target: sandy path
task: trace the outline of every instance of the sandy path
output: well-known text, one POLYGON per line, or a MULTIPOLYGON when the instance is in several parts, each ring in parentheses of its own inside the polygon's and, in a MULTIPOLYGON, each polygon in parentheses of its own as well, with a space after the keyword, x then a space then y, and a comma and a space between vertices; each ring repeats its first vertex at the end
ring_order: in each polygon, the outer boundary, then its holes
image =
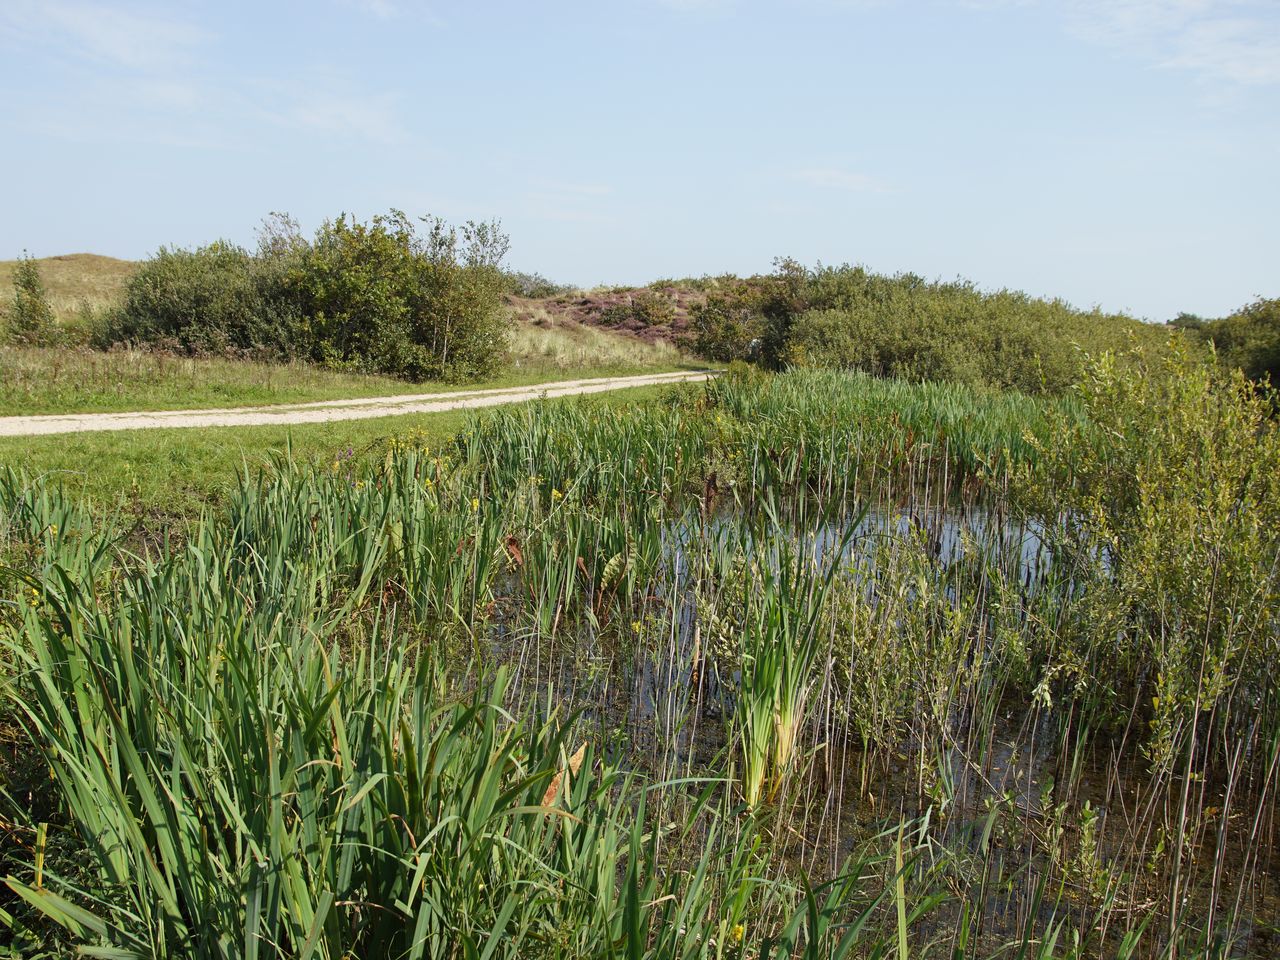
POLYGON ((199 410, 23 416, 0 417, 0 436, 28 436, 98 431, 174 428, 306 424, 487 407, 539 398, 589 394, 633 387, 705 380, 714 374, 703 372, 679 372, 625 377, 563 381, 533 386, 458 392, 325 401, 291 405, 199 410))

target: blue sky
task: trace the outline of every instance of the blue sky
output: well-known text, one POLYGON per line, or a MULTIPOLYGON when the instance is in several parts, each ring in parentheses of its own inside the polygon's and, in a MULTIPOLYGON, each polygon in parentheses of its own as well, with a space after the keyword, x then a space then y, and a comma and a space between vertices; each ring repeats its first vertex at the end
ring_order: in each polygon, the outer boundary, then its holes
POLYGON ((768 270, 775 255, 977 281, 1162 320, 1181 310, 1219 316, 1257 296, 1280 294, 1280 1, 1254 0, 599 0, 593 3, 436 0, 315 0, 243 2, 4 0, 0 5, 0 258, 85 251, 140 258, 162 244, 196 245, 222 236, 249 245, 268 211, 289 211, 308 229, 344 210, 364 217, 391 207, 456 219, 500 218, 513 239, 510 265, 571 283, 640 282, 663 276, 768 270))

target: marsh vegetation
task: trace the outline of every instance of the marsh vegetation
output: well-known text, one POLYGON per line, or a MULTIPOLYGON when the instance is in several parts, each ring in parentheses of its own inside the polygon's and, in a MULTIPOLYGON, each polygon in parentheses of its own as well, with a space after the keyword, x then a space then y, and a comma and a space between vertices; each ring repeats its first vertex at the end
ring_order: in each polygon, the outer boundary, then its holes
POLYGON ((1172 349, 1158 359, 1100 357, 1070 393, 1055 399, 821 371, 734 374, 642 405, 540 404, 479 416, 443 446, 401 435, 374 456, 307 466, 283 460, 165 541, 142 546, 95 508, 19 473, 0 484, 0 543, 8 568, 2 612, 4 691, 16 759, 8 765, 5 920, 20 951, 84 945, 105 956, 450 957, 1264 957, 1276 949, 1275 824, 1280 715, 1276 668, 1280 615, 1280 440, 1266 402, 1245 380, 1172 349))

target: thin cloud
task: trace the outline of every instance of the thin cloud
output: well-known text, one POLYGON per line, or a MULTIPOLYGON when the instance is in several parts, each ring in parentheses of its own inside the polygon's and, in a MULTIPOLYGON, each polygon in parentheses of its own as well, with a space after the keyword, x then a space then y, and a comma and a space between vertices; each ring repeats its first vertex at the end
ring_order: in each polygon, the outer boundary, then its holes
POLYGON ((43 0, 39 3, 18 1, 5 5, 0 14, 0 33, 25 44, 53 47, 61 53, 134 71, 148 71, 165 69, 189 60, 196 49, 209 40, 209 34, 188 22, 173 18, 156 9, 134 8, 58 0, 43 0))
POLYGON ((555 180, 536 179, 529 183, 530 188, 523 197, 526 210, 530 215, 547 220, 576 223, 599 224, 611 222, 612 218, 608 212, 610 198, 614 191, 611 186, 597 182, 582 182, 555 180))
POLYGON ((333 136, 367 140, 385 144, 399 143, 405 139, 405 132, 394 103, 394 98, 388 95, 330 94, 310 94, 297 100, 274 115, 281 123, 333 136))
POLYGON ((215 38, 212 33, 151 3, 91 3, 84 0, 14 0, 0 4, 0 49, 46 61, 59 82, 47 84, 39 98, 15 106, 27 127, 52 138, 89 144, 122 142, 222 148, 232 138, 218 128, 219 107, 230 99, 222 85, 210 83, 200 75, 215 38))
MULTIPOLYGON (((1210 82, 1247 86, 1280 84, 1280 8, 1271 0, 1067 0, 1066 4, 1039 0, 1037 5, 1061 14, 1065 28, 1080 38, 1159 68, 1187 70, 1210 82)), ((966 0, 966 5, 986 9, 1001 6, 1030 6, 1029 0, 966 0)))
POLYGON ((429 0, 332 0, 338 6, 368 16, 379 21, 389 21, 408 18, 414 20, 438 24, 443 21, 431 8, 429 0))
MULTIPOLYGON (((152 143, 247 143, 254 123, 317 134, 329 139, 364 140, 379 144, 403 143, 407 137, 395 94, 365 90, 345 77, 311 77, 304 83, 251 75, 219 76, 215 36, 186 21, 167 15, 164 9, 144 3, 89 3, 82 0, 0 0, 0 48, 41 49, 66 65, 65 76, 78 78, 66 91, 47 94, 39 111, 32 111, 28 122, 60 138, 85 142, 120 139, 116 131, 127 132, 130 139, 152 143)), ((392 0, 360 0, 369 9, 392 0)))
POLYGON ((557 180, 537 180, 532 183, 540 190, 547 193, 553 193, 567 196, 588 197, 599 197, 608 195, 613 193, 613 186, 597 182, 577 182, 557 180))
POLYGON ((796 171, 793 175, 793 179, 819 188, 861 193, 885 193, 890 191, 888 185, 877 178, 863 173, 834 167, 810 167, 796 171))
POLYGON ((342 5, 371 15, 378 19, 387 20, 398 17, 402 11, 401 5, 393 0, 342 0, 342 5))
POLYGON ((736 0, 652 0, 659 5, 680 13, 700 13, 724 10, 736 5, 736 0))
POLYGON ((335 140, 364 140, 379 144, 402 144, 410 138, 403 118, 401 96, 395 92, 364 88, 358 79, 341 70, 322 69, 284 79, 261 76, 246 78, 246 83, 235 95, 238 113, 270 126, 316 134, 335 140))

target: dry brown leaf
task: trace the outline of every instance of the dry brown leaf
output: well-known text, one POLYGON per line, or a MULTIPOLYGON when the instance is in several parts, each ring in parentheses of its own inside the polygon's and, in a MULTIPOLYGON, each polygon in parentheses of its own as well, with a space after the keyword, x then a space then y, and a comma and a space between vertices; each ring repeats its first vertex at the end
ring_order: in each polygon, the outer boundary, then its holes
POLYGON ((541 805, 545 807, 550 805, 555 799, 562 780, 567 780, 565 787, 568 791, 572 777, 577 775, 585 758, 586 746, 585 741, 578 749, 573 756, 569 758, 567 768, 562 769, 556 773, 543 797, 541 805))

